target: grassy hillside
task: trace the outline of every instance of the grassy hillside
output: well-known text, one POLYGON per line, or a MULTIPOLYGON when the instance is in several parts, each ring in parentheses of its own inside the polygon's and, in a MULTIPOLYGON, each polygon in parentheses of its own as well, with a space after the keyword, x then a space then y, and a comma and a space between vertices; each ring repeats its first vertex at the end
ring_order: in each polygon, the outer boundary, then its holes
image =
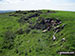
POLYGON ((58 52, 61 51, 75 51, 75 12, 59 11, 55 11, 43 10, 39 10, 37 11, 19 11, 7 13, 0 14, 0 56, 75 56, 73 55, 59 55, 58 52), (52 39, 54 34, 55 37, 57 38, 54 40, 52 39), (50 22, 45 22, 45 21, 49 21, 50 22), (62 39, 64 38, 65 40, 62 39), (58 21, 60 22, 57 22, 58 21))

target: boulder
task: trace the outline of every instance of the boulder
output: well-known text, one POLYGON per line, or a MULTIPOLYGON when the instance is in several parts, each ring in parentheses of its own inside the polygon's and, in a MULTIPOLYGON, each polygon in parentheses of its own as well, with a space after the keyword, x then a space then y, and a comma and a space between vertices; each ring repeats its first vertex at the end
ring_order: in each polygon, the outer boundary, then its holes
POLYGON ((56 29, 60 29, 60 28, 59 24, 58 26, 54 27, 54 31, 58 30, 56 29))
POLYGON ((64 38, 63 37, 61 41, 64 42, 67 40, 64 38))
POLYGON ((64 28, 66 24, 63 24, 61 28, 62 30, 64 28))
POLYGON ((52 39, 53 39, 54 42, 56 39, 55 35, 54 34, 52 39))
POLYGON ((27 14, 27 12, 22 13, 25 14, 27 14))
POLYGON ((57 33, 61 31, 60 29, 57 29, 56 32, 57 33))
POLYGON ((47 29, 46 29, 42 31, 43 33, 47 32, 47 29))
POLYGON ((61 20, 60 20, 57 18, 56 17, 56 22, 58 25, 61 24, 61 20))
POLYGON ((28 19, 29 18, 36 17, 40 16, 40 14, 36 13, 34 14, 29 15, 28 19))

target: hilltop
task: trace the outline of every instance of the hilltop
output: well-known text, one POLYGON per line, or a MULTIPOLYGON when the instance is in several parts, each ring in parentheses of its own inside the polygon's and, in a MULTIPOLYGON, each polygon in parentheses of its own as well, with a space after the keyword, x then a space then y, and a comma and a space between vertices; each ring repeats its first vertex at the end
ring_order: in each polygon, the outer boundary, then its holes
MULTIPOLYGON (((29 11, 17 11, 5 13, 0 13, 0 56, 59 56, 61 55, 57 53, 59 52, 62 51, 68 52, 69 51, 75 51, 75 12, 65 11, 61 11, 45 10, 33 10, 29 11)), ((60 56, 75 56, 73 55, 62 55, 60 56)))

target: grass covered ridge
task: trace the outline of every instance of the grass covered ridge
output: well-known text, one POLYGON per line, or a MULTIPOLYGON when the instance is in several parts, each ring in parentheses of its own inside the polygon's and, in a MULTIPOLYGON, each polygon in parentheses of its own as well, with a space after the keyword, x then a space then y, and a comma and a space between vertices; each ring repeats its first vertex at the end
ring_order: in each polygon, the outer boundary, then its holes
MULTIPOLYGON (((0 14, 0 56, 61 56, 56 52, 61 51, 75 51, 75 12, 61 11, 57 11, 43 10, 39 10, 37 11, 19 11, 7 13, 0 14), (62 21, 60 22, 62 23, 53 27, 59 26, 63 26, 61 25, 66 24, 66 27, 65 25, 64 29, 61 30, 55 34, 56 40, 54 41, 52 40, 54 33, 52 24, 50 24, 51 29, 46 31, 47 32, 44 32, 42 31, 48 28, 47 24, 42 24, 43 19, 42 21, 41 19, 43 18, 45 21, 47 18, 55 20, 58 18, 58 20, 62 21), (64 39, 65 37, 65 42, 61 41, 63 37, 64 39), (34 27, 34 25, 37 25, 37 27, 34 27), (39 21, 36 20, 40 19, 39 20, 39 21), (37 24, 38 21, 38 26, 37 24), (31 24, 31 28, 30 26, 31 24), (39 26, 41 27, 38 27, 39 26)), ((60 55, 63 56, 74 56, 72 55, 60 55)))

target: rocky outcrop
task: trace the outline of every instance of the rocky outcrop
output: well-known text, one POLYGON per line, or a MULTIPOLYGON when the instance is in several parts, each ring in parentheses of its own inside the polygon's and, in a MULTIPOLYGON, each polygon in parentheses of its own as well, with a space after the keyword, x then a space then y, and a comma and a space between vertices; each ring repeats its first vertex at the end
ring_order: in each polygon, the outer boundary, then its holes
POLYGON ((57 20, 53 18, 45 18, 39 17, 36 21, 36 25, 35 23, 33 27, 32 26, 30 23, 30 27, 35 29, 38 29, 50 31, 51 28, 53 28, 55 29, 54 30, 57 30, 58 29, 56 26, 58 26, 60 24, 60 20, 57 20), (56 28, 54 28, 54 27, 56 27, 56 28))

